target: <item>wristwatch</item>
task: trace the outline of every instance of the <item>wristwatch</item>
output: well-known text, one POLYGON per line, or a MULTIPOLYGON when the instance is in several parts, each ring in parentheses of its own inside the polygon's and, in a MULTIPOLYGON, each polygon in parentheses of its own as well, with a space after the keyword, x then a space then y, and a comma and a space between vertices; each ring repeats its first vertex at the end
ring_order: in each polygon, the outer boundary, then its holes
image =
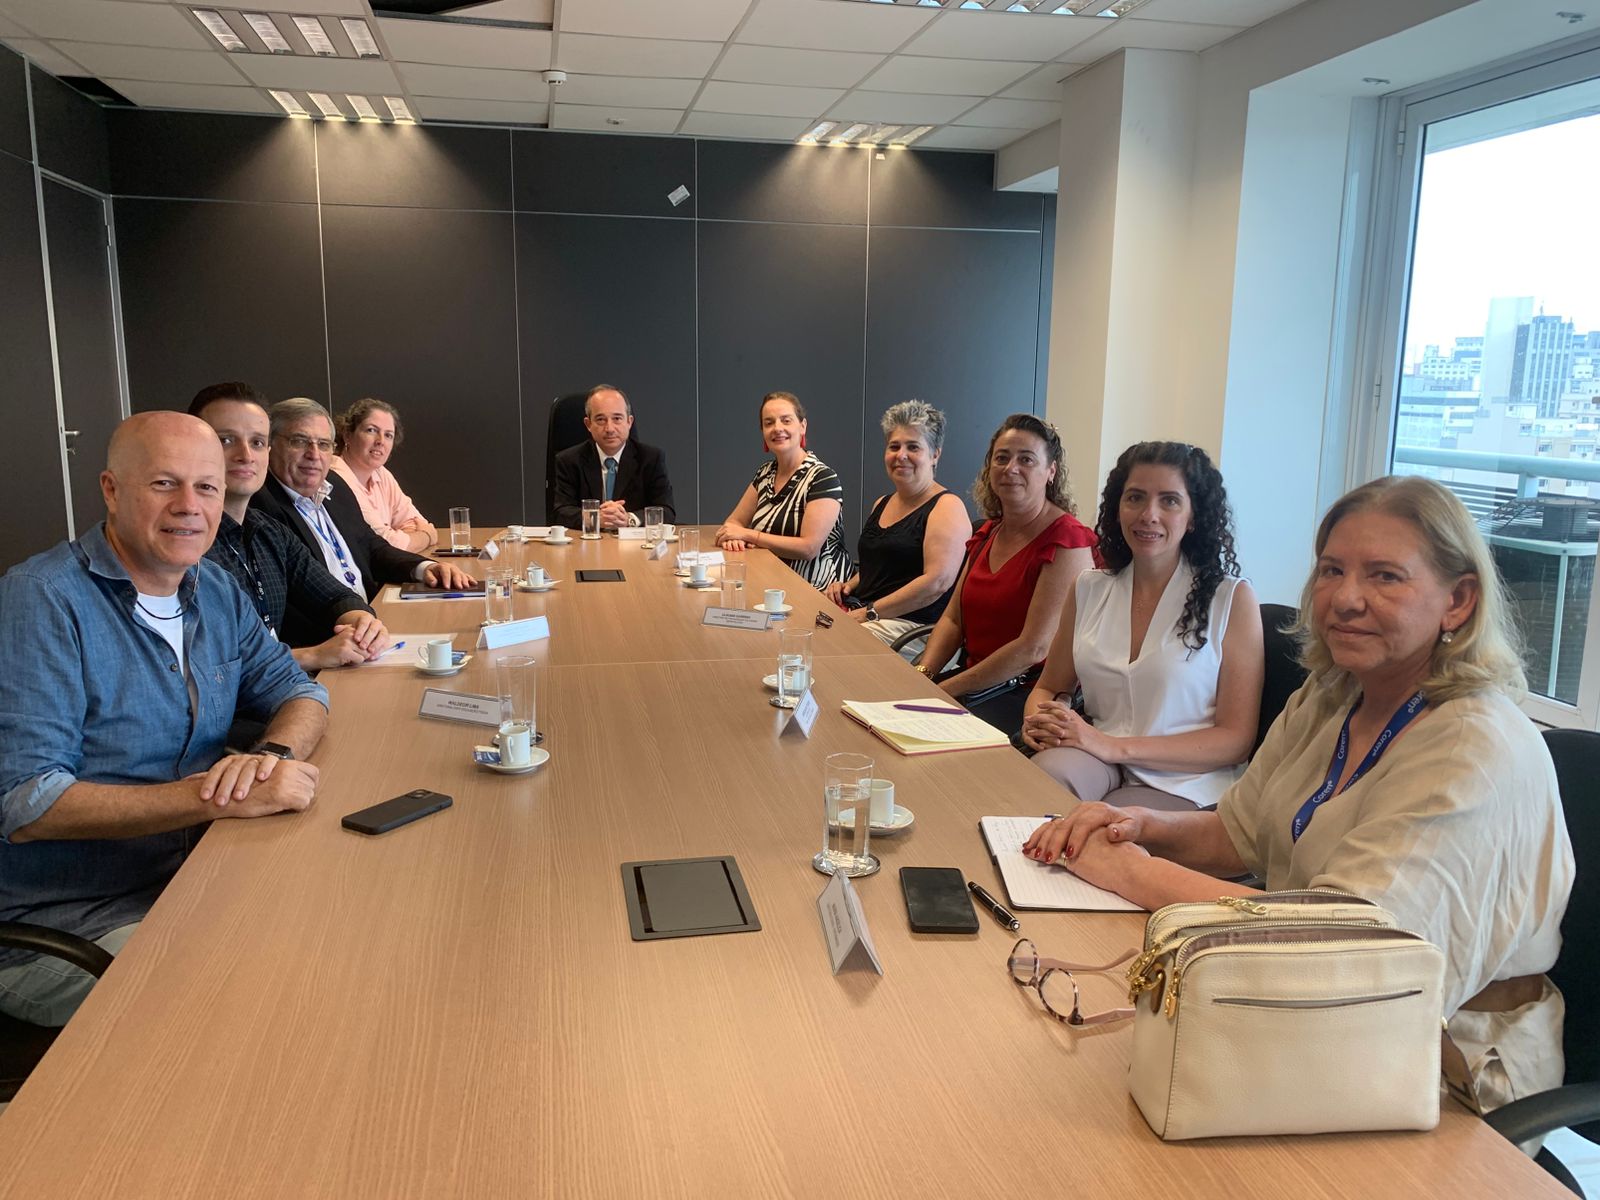
POLYGON ((869 603, 866 608, 866 616, 868 621, 876 621, 880 618, 874 605, 869 603))
POLYGON ((274 742, 263 740, 254 744, 250 750, 250 754, 270 754, 280 759, 290 761, 294 760, 294 752, 290 747, 274 742))

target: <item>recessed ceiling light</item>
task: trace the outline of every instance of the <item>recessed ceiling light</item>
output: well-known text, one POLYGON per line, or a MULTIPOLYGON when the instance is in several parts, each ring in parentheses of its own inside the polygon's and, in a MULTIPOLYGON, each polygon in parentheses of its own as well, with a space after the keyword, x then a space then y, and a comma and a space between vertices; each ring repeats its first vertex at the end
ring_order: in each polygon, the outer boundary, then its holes
POLYGON ((931 131, 935 127, 931 125, 923 125, 897 135, 891 140, 891 146, 905 147, 931 131))
POLYGON ((219 12, 209 9, 191 9, 192 13, 205 26, 207 30, 222 46, 226 50, 233 52, 247 51, 248 47, 222 16, 219 12))
POLYGON ((268 51, 277 54, 291 54, 295 51, 269 15, 262 13, 247 13, 242 14, 246 22, 261 40, 268 51))
POLYGON ((292 20, 314 54, 327 57, 337 57, 339 53, 316 16, 296 15, 292 20))
POLYGON ((376 111, 364 95, 347 94, 346 99, 357 114, 359 119, 366 121, 376 121, 380 119, 376 111))
POLYGON ((291 92, 275 89, 269 89, 269 94, 289 116, 294 117, 306 118, 310 115, 291 92))
POLYGON ((382 54, 365 20, 354 18, 341 18, 341 23, 358 56, 364 58, 381 58, 382 54))
POLYGON ((880 124, 859 139, 861 144, 876 144, 887 138, 903 127, 899 125, 880 124))
POLYGON ((385 96, 385 101, 395 121, 403 123, 415 123, 415 118, 404 100, 400 98, 385 96))
POLYGON ((817 123, 803 134, 797 141, 804 144, 813 144, 837 127, 838 123, 830 120, 824 120, 817 123))
POLYGON ((318 92, 310 92, 308 95, 313 104, 319 109, 324 117, 331 118, 344 118, 345 114, 329 94, 318 92))
POLYGON ((866 123, 854 123, 836 134, 829 140, 834 144, 847 144, 852 139, 869 129, 870 125, 866 123))

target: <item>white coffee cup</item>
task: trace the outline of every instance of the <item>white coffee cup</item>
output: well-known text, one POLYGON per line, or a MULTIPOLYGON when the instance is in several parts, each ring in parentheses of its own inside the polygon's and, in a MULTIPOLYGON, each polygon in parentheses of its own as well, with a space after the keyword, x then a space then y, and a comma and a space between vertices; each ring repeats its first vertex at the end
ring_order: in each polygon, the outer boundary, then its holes
POLYGON ((453 638, 436 638, 425 642, 426 665, 431 669, 446 669, 453 665, 453 638))
POLYGON ((528 766, 531 762, 532 736, 532 729, 525 721, 501 725, 499 741, 502 765, 512 767, 528 766))
POLYGON ((529 586, 540 587, 545 585, 547 581, 546 571, 543 567, 535 564, 529 564, 526 569, 526 580, 529 586))
POLYGON ((550 544, 559 544, 567 539, 567 532, 565 528, 557 525, 550 527, 549 531, 544 540, 550 544))
POLYGON ((521 541, 524 539, 524 527, 521 525, 509 525, 507 529, 508 537, 514 540, 521 541))
POLYGON ((782 589, 765 589, 764 594, 764 607, 769 613, 778 611, 783 607, 786 592, 782 589))
POLYGON ((706 563, 700 561, 696 561, 690 565, 690 582, 697 584, 702 584, 708 582, 708 567, 706 563))
POLYGON ((887 825, 893 823, 895 804, 895 789, 892 781, 875 777, 871 780, 870 821, 876 825, 887 825))

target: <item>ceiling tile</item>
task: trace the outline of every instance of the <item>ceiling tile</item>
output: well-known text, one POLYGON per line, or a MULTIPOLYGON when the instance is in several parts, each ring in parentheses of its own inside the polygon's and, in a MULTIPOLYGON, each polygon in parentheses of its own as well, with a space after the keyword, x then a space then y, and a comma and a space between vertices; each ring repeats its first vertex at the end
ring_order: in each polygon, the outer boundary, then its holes
POLYGON ((697 111, 776 116, 812 117, 840 99, 845 94, 842 90, 807 87, 768 86, 753 84, 712 81, 707 83, 695 107, 697 111))
POLYGON ((1117 20, 1024 13, 960 11, 946 13, 904 50, 911 55, 1038 62, 1057 57, 1114 24, 1117 20))
POLYGON ((880 123, 913 124, 942 124, 952 120, 979 102, 982 97, 948 97, 933 95, 910 95, 865 91, 855 91, 826 113, 829 118, 880 123))
POLYGON ((750 0, 577 0, 563 0, 558 27, 561 32, 623 35, 641 37, 724 41, 731 35, 750 6, 750 0))
POLYGON ((754 83, 849 88, 861 82, 869 71, 885 60, 882 54, 836 52, 731 44, 716 68, 715 78, 754 83))
POLYGON ((1077 61, 1094 61, 1117 50, 1130 48, 1197 51, 1222 41, 1241 31, 1237 28, 1213 24, 1184 24, 1172 22, 1144 20, 1127 17, 1114 20, 1109 27, 1071 51, 1070 57, 1077 61))
POLYGON ((467 99, 487 99, 542 103, 548 100, 548 87, 537 73, 526 71, 495 70, 415 64, 397 64, 395 68, 408 91, 413 95, 467 99))
POLYGON ((58 51, 52 43, 21 38, 6 38, 6 44, 29 59, 38 67, 55 76, 77 76, 85 73, 85 69, 58 51))
POLYGON ((552 106, 550 125, 551 129, 582 130, 622 133, 673 133, 682 117, 681 111, 658 109, 624 108, 578 105, 558 102, 552 106))
POLYGON ((235 63, 252 81, 264 87, 329 91, 376 93, 381 92, 393 94, 399 86, 394 70, 389 63, 381 61, 303 57, 298 56, 240 54, 235 56, 235 63))
POLYGON ((874 90, 955 95, 989 95, 1016 81, 1035 68, 1036 63, 924 57, 901 54, 891 58, 865 81, 865 86, 874 90))
POLYGON ((378 30, 393 59, 408 62, 497 68, 543 70, 549 66, 553 37, 548 31, 508 29, 404 19, 378 19, 378 30))
POLYGON ((670 108, 680 111, 689 105, 700 85, 699 81, 688 79, 629 78, 613 76, 573 74, 560 88, 559 102, 606 107, 670 108))
POLYGON ((810 125, 810 119, 798 120, 792 118, 700 112, 689 113, 681 132, 686 134, 713 137, 792 141, 800 136, 810 125))
POLYGON ((504 124, 542 125, 547 121, 548 105, 541 102, 522 102, 482 99, 416 97, 415 110, 425 120, 473 122, 504 124))
POLYGON ((983 128, 963 126, 949 126, 932 132, 919 139, 915 144, 917 149, 931 148, 994 151, 1010 144, 1032 131, 1023 129, 983 128))
POLYGON ((7 16, 39 38, 66 39, 125 45, 158 46, 172 48, 211 49, 216 45, 192 19, 177 8, 162 4, 124 3, 111 0, 5 0, 7 16))
POLYGON ((573 73, 703 79, 722 50, 723 43, 602 36, 562 33, 558 40, 554 65, 573 73))
POLYGON ((1060 82, 1072 74, 1083 69, 1083 64, 1048 63, 1001 93, 1003 97, 1017 99, 1060 100, 1060 82))
POLYGON ((265 95, 255 88, 107 79, 106 83, 134 103, 145 107, 186 109, 223 112, 256 113, 281 113, 280 109, 265 95))
POLYGON ((959 118, 961 124, 1002 128, 1034 129, 1060 119, 1062 114, 1062 105, 1058 102, 1011 99, 990 99, 959 118))
POLYGON ((851 51, 893 52, 940 13, 936 10, 906 5, 843 3, 838 0, 760 0, 736 38, 739 42, 772 46, 851 51))
POLYGON ((1305 0, 1147 0, 1137 12, 1138 18, 1225 25, 1244 27, 1258 23, 1298 5, 1305 0))
POLYGON ((508 20, 550 23, 553 19, 555 0, 489 0, 473 5, 469 12, 464 14, 476 19, 508 20))
POLYGON ((0 36, 7 44, 11 44, 13 39, 25 39, 29 37, 28 32, 2 14, 0 14, 0 36))
POLYGON ((103 79, 113 77, 139 80, 243 87, 247 83, 221 52, 180 50, 74 42, 68 44, 73 58, 91 73, 103 79))

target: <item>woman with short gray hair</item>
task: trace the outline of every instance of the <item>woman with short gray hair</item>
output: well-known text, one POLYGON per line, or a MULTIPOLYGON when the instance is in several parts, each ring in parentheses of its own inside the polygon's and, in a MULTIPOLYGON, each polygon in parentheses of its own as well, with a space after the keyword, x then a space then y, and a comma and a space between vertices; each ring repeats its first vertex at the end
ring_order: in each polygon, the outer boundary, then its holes
POLYGON ((938 483, 934 476, 942 448, 945 414, 921 401, 913 400, 893 405, 880 421, 886 438, 884 464, 894 490, 876 499, 858 541, 857 570, 846 582, 830 584, 826 594, 886 643, 917 626, 936 622, 944 609, 961 566, 964 547, 973 530, 961 497, 938 483))

